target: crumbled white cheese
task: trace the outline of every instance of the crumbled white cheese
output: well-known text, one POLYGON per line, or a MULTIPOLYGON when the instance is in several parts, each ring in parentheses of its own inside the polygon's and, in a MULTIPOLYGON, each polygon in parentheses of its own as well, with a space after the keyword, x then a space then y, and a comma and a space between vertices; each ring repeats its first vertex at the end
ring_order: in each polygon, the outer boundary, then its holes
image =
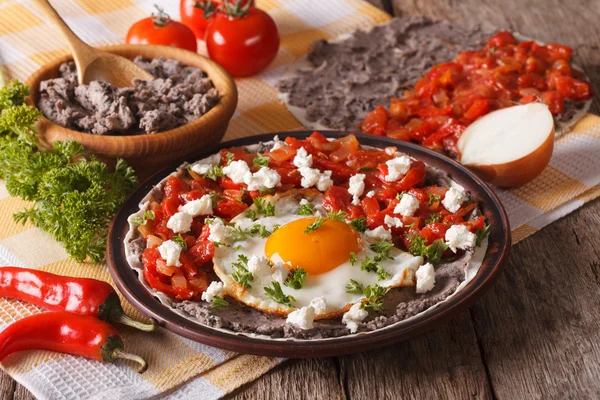
POLYGON ((366 197, 370 197, 371 198, 375 196, 375 191, 369 191, 366 195, 366 197))
POLYGON ((225 225, 221 219, 215 217, 209 224, 209 233, 208 240, 214 243, 222 244, 226 245, 230 243, 230 239, 229 232, 230 231, 229 227, 225 225))
POLYGON ((184 212, 178 212, 171 216, 167 223, 167 228, 171 229, 175 233, 185 233, 191 230, 191 224, 193 220, 193 216, 184 212))
POLYGON ((314 314, 314 309, 310 306, 306 307, 303 307, 288 314, 286 321, 286 323, 293 325, 301 329, 305 330, 313 328, 314 314))
POLYGON ((222 297, 225 293, 224 284, 221 282, 213 281, 208 287, 202 294, 201 299, 210 303, 211 302, 213 301, 215 297, 222 297))
POLYGON ((244 181, 248 186, 248 190, 258 190, 266 188, 270 189, 276 187, 280 182, 281 178, 279 174, 274 170, 267 167, 262 167, 260 170, 253 174, 247 174, 247 175, 244 181))
POLYGON ((386 215, 384 218, 384 223, 390 227, 391 228, 399 228, 403 227, 403 224, 400 218, 389 216, 391 215, 386 215))
POLYGON ((349 178, 349 186, 348 191, 353 197, 352 204, 357 205, 359 204, 359 197, 363 194, 365 187, 364 180, 366 176, 365 174, 357 174, 349 178))
POLYGON ((384 150, 387 155, 394 156, 396 152, 396 148, 394 147, 386 147, 384 150))
POLYGON ((360 322, 365 319, 368 315, 367 311, 361 308, 361 303, 359 302, 353 305, 343 316, 342 321, 351 332, 351 333, 355 333, 357 330, 360 322))
POLYGON ((308 154, 308 153, 304 147, 303 147, 299 149, 298 149, 294 158, 293 163, 297 168, 307 167, 311 167, 312 165, 313 160, 313 156, 308 154))
POLYGON ((413 215, 415 211, 419 208, 419 201, 413 196, 405 192, 402 196, 399 202, 394 209, 394 213, 399 214, 406 217, 413 215))
POLYGON ((426 263, 418 268, 416 272, 416 293, 425 293, 429 291, 434 288, 435 282, 435 271, 433 265, 429 263, 426 263))
POLYGON ((391 232, 388 230, 383 226, 380 226, 372 230, 367 230, 364 235, 368 238, 376 240, 380 240, 382 239, 387 240, 391 240, 392 238, 391 232))
POLYGON ((469 231, 468 227, 464 225, 452 225, 446 232, 445 237, 446 243, 452 251, 456 253, 457 249, 461 249, 466 250, 475 247, 477 239, 477 236, 469 231))
POLYGON ((312 299, 308 305, 314 309, 316 314, 322 314, 326 311, 327 307, 327 303, 325 298, 323 297, 319 297, 312 299))
POLYGON ((333 180, 331 179, 332 171, 327 171, 321 172, 320 170, 307 167, 299 167, 298 170, 302 176, 301 183, 302 187, 307 188, 314 186, 316 186, 318 190, 323 192, 333 185, 333 180))
POLYGON ((231 161, 228 166, 223 167, 223 173, 232 180, 236 184, 244 183, 246 180, 251 179, 252 174, 248 165, 245 161, 241 160, 231 161))
POLYGON ((273 139, 274 143, 271 149, 271 151, 276 150, 278 149, 286 146, 285 142, 284 142, 279 139, 278 135, 275 135, 273 139))
POLYGON ((451 187, 446 193, 444 198, 442 201, 442 205, 449 211, 453 213, 457 212, 465 201, 468 200, 468 196, 466 192, 463 187, 457 184, 451 187))
POLYGON ((270 264, 269 266, 269 261, 265 256, 260 256, 252 255, 248 261, 248 271, 252 273, 255 277, 264 278, 272 274, 270 264))
POLYGON ((179 211, 186 213, 194 217, 200 215, 207 215, 212 214, 212 199, 210 195, 204 195, 199 199, 193 200, 179 207, 179 211))
POLYGON ((282 284, 285 282, 289 273, 288 269, 285 267, 283 262, 279 261, 275 262, 272 268, 272 279, 282 284))
POLYGON ((167 266, 173 266, 180 267, 181 263, 179 259, 182 249, 182 248, 177 242, 170 240, 165 241, 157 248, 161 256, 161 258, 165 260, 167 266))
POLYGON ((396 181, 407 173, 410 168, 412 161, 409 156, 403 155, 399 156, 387 161, 386 164, 388 168, 388 173, 385 177, 386 182, 392 182, 396 181))
POLYGON ((212 167, 212 165, 208 164, 194 164, 191 168, 192 171, 196 173, 201 175, 205 175, 212 167))

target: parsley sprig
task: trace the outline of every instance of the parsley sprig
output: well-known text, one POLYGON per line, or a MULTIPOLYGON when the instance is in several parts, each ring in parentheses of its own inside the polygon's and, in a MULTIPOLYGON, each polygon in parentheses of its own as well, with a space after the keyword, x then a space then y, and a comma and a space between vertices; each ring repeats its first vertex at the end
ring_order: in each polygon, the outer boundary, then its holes
POLYGON ((365 217, 361 217, 363 218, 358 218, 350 221, 349 224, 351 226, 357 231, 362 233, 366 232, 369 228, 367 224, 367 218, 365 217))
POLYGON ((306 216, 313 215, 314 213, 314 207, 311 203, 308 203, 304 204, 300 204, 298 208, 298 214, 301 215, 306 216))
POLYGON ((308 274, 303 268, 299 267, 300 268, 294 268, 290 270, 286 279, 283 285, 296 289, 301 289, 308 274))
MULTIPOLYGON (((389 255, 389 253, 394 246, 392 242, 388 240, 382 239, 377 242, 370 245, 370 249, 378 254, 372 257, 367 256, 361 263, 360 268, 365 271, 377 273, 378 277, 378 280, 383 280, 388 278, 391 276, 388 272, 384 270, 380 263, 385 260, 394 258, 389 255)), ((350 261, 352 265, 357 261, 355 253, 351 253, 350 261)))
POLYGON ((146 210, 143 214, 143 216, 142 217, 138 216, 134 217, 131 219, 133 223, 139 226, 143 226, 146 225, 147 221, 150 220, 155 220, 155 216, 154 211, 150 210, 146 210))
POLYGON ((38 144, 35 125, 41 114, 36 108, 24 104, 24 97, 29 94, 28 86, 13 80, 9 85, 0 89, 0 179, 5 180, 8 193, 34 203, 31 207, 14 215, 16 222, 32 221, 37 227, 53 235, 55 239, 63 244, 70 256, 80 262, 88 258, 95 263, 104 259, 108 227, 117 209, 138 183, 133 170, 121 158, 117 161, 114 171, 110 171, 107 165, 92 156, 85 156, 83 145, 72 141, 55 141, 53 149, 45 149, 38 144))
POLYGON ((388 290, 386 288, 375 284, 376 285, 370 285, 365 287, 363 292, 366 298, 361 304, 361 308, 369 312, 374 312, 383 309, 384 305, 383 298, 388 290))
POLYGON ((247 288, 251 288, 252 287, 250 283, 254 277, 252 273, 248 269, 248 259, 244 254, 239 254, 237 262, 232 264, 233 271, 232 276, 235 282, 247 288))
POLYGON ((484 228, 480 230, 475 233, 477 237, 476 241, 476 245, 477 247, 481 246, 482 243, 487 237, 491 231, 491 224, 486 224, 484 228))
POLYGON ((323 216, 320 216, 316 217, 315 221, 307 226, 304 231, 305 234, 309 234, 323 226, 326 220, 326 218, 321 217, 323 216))
POLYGON ((171 238, 171 240, 178 244, 182 249, 185 252, 187 252, 188 248, 187 244, 185 240, 182 236, 183 235, 179 234, 171 238))
POLYGON ((290 295, 285 295, 278 281, 274 281, 270 284, 274 287, 264 286, 264 291, 266 295, 278 303, 286 305, 291 308, 293 302, 295 302, 295 298, 290 295))
POLYGON ((432 193, 429 194, 429 198, 428 205, 430 206, 440 201, 440 196, 432 193))
POLYGON ((440 262, 443 255, 448 246, 442 239, 437 239, 431 245, 426 245, 426 240, 418 234, 416 234, 410 237, 411 243, 409 250, 410 253, 416 256, 420 256, 424 257, 427 261, 433 264, 436 264, 440 262))
POLYGON ((267 217, 276 215, 275 214, 275 205, 261 197, 255 197, 257 198, 253 199, 253 204, 255 205, 257 213, 262 214, 267 217))
POLYGON ((219 296, 214 296, 211 303, 211 307, 214 308, 224 308, 229 306, 229 304, 223 297, 219 296))
POLYGON ((339 210, 340 211, 332 212, 328 212, 327 214, 327 218, 330 219, 342 222, 345 222, 347 214, 346 213, 346 212, 339 210))
POLYGON ((269 165, 270 157, 266 155, 261 154, 257 154, 253 161, 253 165, 259 167, 268 167, 269 165))
POLYGON ((224 177, 224 173, 222 168, 220 166, 216 165, 210 168, 205 175, 205 177, 214 181, 215 181, 220 177, 224 177))
POLYGON ((353 279, 349 279, 351 280, 346 284, 345 288, 347 293, 356 294, 361 294, 364 292, 364 288, 362 284, 353 279))

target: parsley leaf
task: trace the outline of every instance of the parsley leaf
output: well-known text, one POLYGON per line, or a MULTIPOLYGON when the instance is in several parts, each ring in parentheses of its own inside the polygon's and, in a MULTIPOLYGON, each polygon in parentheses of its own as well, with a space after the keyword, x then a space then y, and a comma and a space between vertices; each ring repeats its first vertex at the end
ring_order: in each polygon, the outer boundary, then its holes
POLYGON ((308 274, 304 269, 299 267, 300 268, 294 268, 290 270, 286 279, 283 285, 296 289, 301 289, 306 278, 308 274))
POLYGON ((475 233, 477 237, 476 241, 476 245, 477 247, 481 246, 482 243, 489 234, 491 230, 491 224, 486 224, 484 228, 480 230, 475 233))
POLYGON ((308 203, 304 204, 300 204, 298 208, 298 214, 306 216, 315 214, 314 213, 314 207, 311 203, 308 203))
POLYGON ((264 287, 264 291, 266 295, 278 303, 286 305, 291 308, 293 302, 295 302, 295 298, 290 295, 285 295, 278 281, 273 281, 272 284, 273 287, 264 287))
POLYGON ((248 271, 247 266, 248 268, 248 259, 244 254, 239 254, 237 262, 232 264, 233 273, 232 277, 234 281, 247 288, 251 288, 250 283, 254 278, 252 273, 248 271))
POLYGON ((350 254, 350 258, 349 260, 352 265, 354 265, 355 264, 357 260, 357 256, 356 253, 352 252, 350 254))
POLYGON ((264 215, 265 216, 274 216, 275 214, 275 206, 271 203, 260 197, 258 197, 253 200, 253 202, 256 207, 257 212, 264 215))
POLYGON ((309 224, 304 231, 305 234, 308 234, 318 229, 323 226, 326 220, 326 219, 320 216, 318 216, 313 223, 309 224))
POLYGON ((367 256, 361 264, 361 270, 364 270, 368 272, 374 272, 378 274, 378 280, 383 280, 390 277, 390 274, 384 270, 376 259, 378 257, 372 258, 367 256))
POLYGON ((226 152, 225 154, 226 158, 226 165, 229 165, 233 160, 235 156, 234 153, 230 152, 226 152))
POLYGON ((349 225, 359 232, 363 233, 366 232, 369 228, 366 222, 367 218, 365 217, 361 217, 363 218, 358 218, 353 220, 349 222, 349 225))
POLYGON ((361 294, 364 292, 364 288, 362 284, 353 279, 349 279, 351 280, 346 284, 345 288, 347 293, 357 294, 361 294))
POLYGON ((440 213, 432 213, 431 215, 430 213, 430 217, 426 222, 426 224, 436 223, 441 221, 443 217, 442 216, 440 213))
POLYGON ((440 201, 440 196, 432 193, 430 193, 429 196, 429 200, 428 205, 430 206, 440 201))
POLYGON ((262 238, 268 238, 272 233, 263 225, 258 224, 254 224, 249 228, 244 229, 238 226, 233 229, 230 235, 233 243, 244 240, 250 237, 259 236, 262 238))
POLYGON ((154 211, 150 210, 146 210, 143 214, 143 218, 138 216, 132 218, 132 222, 137 225, 142 226, 146 225, 147 221, 150 220, 155 220, 155 216, 154 211))
POLYGON ((227 307, 230 305, 229 304, 223 297, 219 296, 214 296, 212 301, 211 303, 211 307, 214 308, 222 308, 227 307))
POLYGON ((253 221, 257 219, 257 215, 255 210, 249 209, 248 209, 245 214, 246 217, 252 219, 253 221))
POLYGON ((260 189, 259 187, 259 193, 262 195, 274 194, 276 189, 272 188, 261 187, 260 189))
POLYGON ((442 239, 438 239, 434 241, 431 245, 425 245, 425 239, 418 235, 411 236, 411 245, 409 248, 410 253, 416 256, 420 256, 424 257, 427 261, 433 264, 436 264, 440 262, 443 255, 448 246, 442 239))
POLYGON ((396 195, 397 200, 401 200, 401 199, 403 195, 408 193, 408 191, 406 190, 403 191, 396 195))
POLYGON ((346 212, 340 210, 336 212, 328 212, 327 217, 327 218, 338 221, 342 222, 346 222, 345 221, 347 215, 346 212))
POLYGON ((388 259, 394 259, 388 255, 389 253, 394 246, 393 242, 389 240, 381 239, 375 243, 370 246, 370 249, 374 251, 378 254, 375 259, 379 262, 388 259))
POLYGON ((221 167, 215 165, 210 168, 205 175, 205 177, 214 181, 215 181, 220 177, 224 177, 224 173, 221 167))
POLYGON ((253 161, 253 165, 255 166, 264 167, 268 167, 269 165, 270 157, 266 155, 258 154, 257 154, 253 161))
POLYGON ((373 312, 381 310, 384 307, 383 298, 386 293, 386 288, 375 284, 376 285, 370 285, 364 288, 364 294, 366 298, 361 304, 361 308, 369 312, 373 312))
POLYGON ((178 244, 182 249, 185 252, 189 249, 185 240, 180 233, 178 235, 171 238, 171 240, 178 244))

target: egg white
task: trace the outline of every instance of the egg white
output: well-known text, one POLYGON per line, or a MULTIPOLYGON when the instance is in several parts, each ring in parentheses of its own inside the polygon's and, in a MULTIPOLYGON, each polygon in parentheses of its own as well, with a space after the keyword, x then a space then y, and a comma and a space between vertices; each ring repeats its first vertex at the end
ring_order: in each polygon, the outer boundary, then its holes
MULTIPOLYGON (((318 275, 308 275, 301 289, 290 288, 279 282, 284 293, 296 298, 291 307, 278 303, 267 296, 263 288, 271 285, 278 275, 268 275, 262 278, 255 275, 251 283, 251 288, 247 288, 234 281, 232 265, 238 261, 238 257, 241 253, 249 258, 253 255, 266 257, 264 248, 268 238, 251 237, 234 243, 230 246, 218 246, 213 259, 215 272, 224 283, 227 294, 249 306, 267 313, 285 316, 296 309, 309 305, 312 299, 323 297, 326 301, 327 307, 323 310, 316 310, 315 319, 335 318, 341 315, 355 303, 365 297, 361 294, 346 293, 346 285, 351 278, 365 286, 376 284, 388 288, 407 286, 415 286, 415 272, 423 262, 423 257, 416 257, 409 253, 393 248, 390 252, 391 259, 379 263, 384 270, 390 274, 389 279, 379 280, 376 273, 361 270, 360 263, 367 256, 373 257, 376 253, 370 249, 369 245, 377 241, 361 234, 363 246, 357 257, 358 261, 353 266, 349 260, 329 271, 318 275)), ((321 207, 323 195, 316 190, 294 190, 264 198, 275 206, 275 215, 270 217, 261 217, 254 221, 246 217, 244 212, 231 221, 237 227, 245 229, 259 223, 271 232, 276 225, 282 226, 295 220, 308 217, 297 214, 300 200, 305 199, 313 205, 316 215, 323 215, 327 213, 321 207)), ((298 246, 295 242, 288 246, 298 246)))

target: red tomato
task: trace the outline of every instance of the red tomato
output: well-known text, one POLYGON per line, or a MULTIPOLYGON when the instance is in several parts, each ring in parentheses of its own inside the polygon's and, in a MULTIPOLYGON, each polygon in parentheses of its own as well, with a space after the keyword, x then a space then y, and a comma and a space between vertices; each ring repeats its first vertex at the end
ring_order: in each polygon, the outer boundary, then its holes
POLYGON ((196 39, 204 41, 205 37, 206 29, 210 21, 213 17, 220 2, 216 1, 186 0, 180 0, 180 16, 181 22, 190 28, 194 32, 196 39), (207 11, 205 16, 205 10, 207 11))
POLYGON ((158 15, 143 19, 133 24, 127 33, 125 41, 129 44, 152 44, 163 45, 185 49, 193 52, 197 52, 197 45, 196 38, 193 31, 185 25, 179 22, 171 20, 160 8, 158 15))
POLYGON ((222 66, 232 75, 236 77, 242 77, 254 75, 265 69, 274 59, 278 51, 280 40, 278 30, 273 19, 265 12, 256 8, 249 8, 243 17, 230 16, 225 13, 220 13, 214 17, 208 25, 205 38, 208 52, 211 58, 222 66))

